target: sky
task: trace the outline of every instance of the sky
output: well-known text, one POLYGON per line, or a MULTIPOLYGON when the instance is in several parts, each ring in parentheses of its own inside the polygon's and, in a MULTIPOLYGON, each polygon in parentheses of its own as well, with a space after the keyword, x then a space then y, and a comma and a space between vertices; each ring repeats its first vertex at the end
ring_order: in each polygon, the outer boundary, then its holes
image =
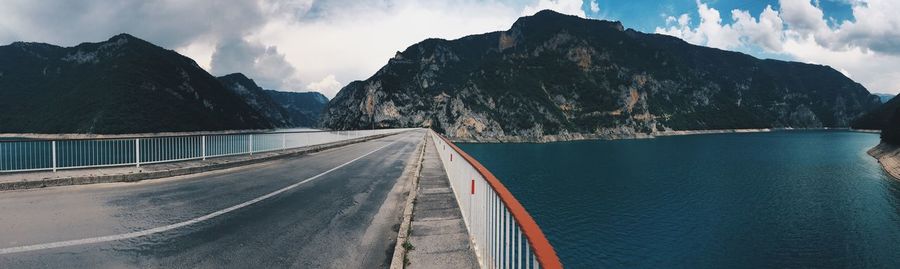
POLYGON ((375 0, 123 0, 42 1, 23 0, 0 0, 0 45, 17 41, 42 42, 65 46, 73 46, 83 42, 98 42, 120 33, 128 33, 190 57, 212 74, 218 76, 236 72, 244 73, 265 88, 287 91, 318 91, 331 98, 345 85, 354 80, 364 80, 376 72, 397 52, 427 38, 455 39, 468 35, 508 29, 517 18, 547 9, 588 18, 621 21, 625 26, 642 32, 672 35, 695 44, 743 52, 758 57, 830 65, 873 92, 884 93, 900 93, 900 15, 900 0, 689 0, 669 1, 647 0, 375 0))

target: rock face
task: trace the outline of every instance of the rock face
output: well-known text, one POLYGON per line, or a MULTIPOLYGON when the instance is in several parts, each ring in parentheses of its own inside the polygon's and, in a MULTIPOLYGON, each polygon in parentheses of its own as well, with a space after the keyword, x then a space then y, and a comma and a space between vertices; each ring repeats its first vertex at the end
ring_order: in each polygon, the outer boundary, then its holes
POLYGON ((430 127, 456 139, 488 141, 541 141, 557 139, 639 137, 663 131, 725 129, 848 127, 853 119, 881 103, 863 87, 828 66, 758 59, 745 54, 692 45, 674 37, 636 32, 616 22, 583 19, 542 10, 533 16, 519 18, 508 31, 468 36, 457 40, 427 39, 400 52, 368 80, 351 82, 329 103, 322 120, 323 127, 338 129, 381 127, 430 127))
POLYGON ((240 73, 234 73, 217 78, 225 87, 235 94, 239 96, 249 105, 275 127, 289 128, 290 127, 297 127, 293 122, 289 113, 267 93, 264 89, 259 86, 251 79, 240 73))
POLYGON ((322 112, 329 100, 323 94, 316 92, 285 92, 270 90, 264 91, 267 94, 286 111, 290 118, 291 123, 291 127, 316 127, 320 118, 322 112))
POLYGON ((47 44, 17 42, 0 48, 0 132, 75 133, 131 133, 273 128, 269 122, 189 58, 126 34, 120 34, 100 43, 85 43, 72 47, 61 47, 47 44))

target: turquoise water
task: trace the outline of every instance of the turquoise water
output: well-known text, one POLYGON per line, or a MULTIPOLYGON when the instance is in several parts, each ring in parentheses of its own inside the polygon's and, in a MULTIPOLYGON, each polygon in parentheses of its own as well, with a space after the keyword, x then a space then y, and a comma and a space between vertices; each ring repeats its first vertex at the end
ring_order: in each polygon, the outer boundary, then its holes
POLYGON ((900 182, 890 179, 865 151, 878 143, 878 135, 852 132, 803 131, 765 133, 682 136, 643 140, 585 141, 539 144, 465 144, 459 145, 497 175, 530 212, 547 235, 565 265, 573 268, 900 268, 900 182))

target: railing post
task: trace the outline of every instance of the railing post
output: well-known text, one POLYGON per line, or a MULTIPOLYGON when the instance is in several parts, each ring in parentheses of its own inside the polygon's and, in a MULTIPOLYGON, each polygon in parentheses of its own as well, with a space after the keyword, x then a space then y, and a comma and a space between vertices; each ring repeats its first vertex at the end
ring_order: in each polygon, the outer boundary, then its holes
POLYGON ((249 136, 249 155, 252 155, 253 151, 253 136, 251 133, 249 136))
POLYGON ((206 160, 206 135, 204 135, 201 137, 202 151, 202 160, 206 160))
POLYGON ((286 135, 284 132, 282 135, 282 150, 285 150, 286 148, 286 135))
POLYGON ((57 143, 54 139, 54 141, 52 141, 52 168, 53 172, 56 172, 57 170, 57 143))
POLYGON ((140 140, 141 139, 137 138, 135 140, 135 159, 136 167, 140 167, 140 140))

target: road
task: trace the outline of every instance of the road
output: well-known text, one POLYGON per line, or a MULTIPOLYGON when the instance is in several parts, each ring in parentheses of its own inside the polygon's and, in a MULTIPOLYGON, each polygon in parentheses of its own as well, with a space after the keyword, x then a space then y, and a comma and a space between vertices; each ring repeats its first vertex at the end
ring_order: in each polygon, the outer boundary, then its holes
POLYGON ((417 159, 416 148, 423 141, 424 131, 414 131, 295 158, 279 160, 251 166, 190 176, 133 183, 117 183, 61 187, 33 190, 0 192, 0 268, 377 268, 389 265, 405 200, 409 190, 408 178, 400 176, 409 163, 417 159))

